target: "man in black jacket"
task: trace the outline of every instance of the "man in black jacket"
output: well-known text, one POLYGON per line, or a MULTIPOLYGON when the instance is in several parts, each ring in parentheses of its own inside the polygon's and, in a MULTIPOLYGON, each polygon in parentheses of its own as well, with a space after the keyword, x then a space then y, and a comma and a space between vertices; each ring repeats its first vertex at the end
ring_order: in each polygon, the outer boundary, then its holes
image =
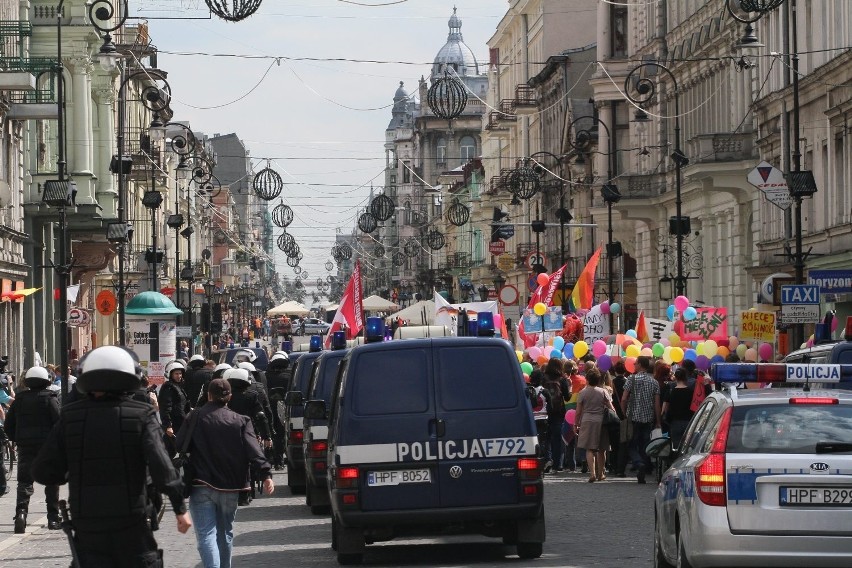
POLYGON ((188 431, 189 427, 179 430, 177 441, 178 447, 182 447, 185 437, 190 436, 189 452, 191 464, 195 472, 190 498, 190 510, 194 521, 199 552, 204 566, 231 567, 233 523, 237 511, 239 493, 249 490, 249 471, 263 483, 263 490, 269 495, 275 490, 268 464, 259 445, 250 419, 235 412, 226 406, 231 399, 232 387, 226 379, 213 379, 208 386, 208 404, 194 410, 198 415, 192 432, 188 431))
POLYGON ((133 399, 131 395, 140 385, 141 368, 135 356, 127 350, 116 346, 103 346, 88 353, 82 363, 82 372, 75 386, 87 397, 64 407, 61 417, 33 463, 32 473, 36 481, 47 484, 69 484, 69 498, 75 545, 81 568, 111 567, 122 568, 158 568, 164 565, 150 526, 150 516, 155 513, 147 504, 146 481, 148 473, 159 490, 168 496, 176 515, 178 532, 185 533, 192 524, 185 508, 182 482, 165 450, 155 410, 151 404, 133 399))
POLYGON ((203 387, 212 379, 213 371, 212 369, 205 368, 205 360, 202 355, 196 354, 190 358, 183 382, 183 386, 191 406, 195 406, 203 387))
MULTIPOLYGON (((10 408, 6 418, 5 427, 8 437, 17 444, 18 458, 18 480, 16 510, 14 518, 14 533, 25 533, 30 498, 34 492, 32 475, 30 470, 32 463, 51 431, 55 423, 59 421, 60 409, 57 393, 48 389, 52 382, 45 367, 36 366, 29 369, 25 375, 24 382, 28 390, 18 393, 15 403, 10 408)), ((48 515, 48 528, 54 531, 61 528, 58 504, 58 486, 54 484, 45 486, 45 492, 48 515)))
POLYGON ((162 386, 158 395, 159 410, 162 426, 164 430, 164 440, 168 454, 173 457, 177 451, 175 443, 175 437, 191 408, 190 401, 184 388, 184 365, 178 361, 172 361, 166 365, 165 371, 168 379, 162 386))

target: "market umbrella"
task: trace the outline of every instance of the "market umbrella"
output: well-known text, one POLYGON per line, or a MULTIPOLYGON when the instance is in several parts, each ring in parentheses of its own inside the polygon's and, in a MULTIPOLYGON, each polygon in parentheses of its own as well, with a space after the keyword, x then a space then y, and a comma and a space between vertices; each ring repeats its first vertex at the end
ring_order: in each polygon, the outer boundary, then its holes
POLYGON ((363 299, 362 306, 364 310, 375 311, 394 311, 399 309, 398 305, 377 295, 372 295, 363 299))

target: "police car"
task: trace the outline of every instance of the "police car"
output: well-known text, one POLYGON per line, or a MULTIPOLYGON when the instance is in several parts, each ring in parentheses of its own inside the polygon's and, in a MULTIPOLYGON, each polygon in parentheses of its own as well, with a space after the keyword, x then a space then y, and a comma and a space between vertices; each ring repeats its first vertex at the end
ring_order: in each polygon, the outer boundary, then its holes
POLYGON ((308 385, 315 362, 322 352, 310 352, 301 355, 296 362, 289 387, 284 399, 284 419, 286 447, 287 471, 287 483, 292 494, 302 494, 305 490, 305 468, 303 447, 304 407, 308 385))
MULTIPOLYGON (((517 554, 525 559, 540 557, 545 534, 541 464, 537 456, 538 443, 530 405, 526 399, 522 375, 511 347, 504 340, 477 338, 434 338, 371 343, 353 348, 343 361, 328 410, 329 428, 328 473, 332 514, 332 545, 341 564, 361 563, 367 544, 403 536, 477 533, 504 539, 504 543, 517 545, 517 554)), ((313 400, 306 405, 306 416, 325 416, 326 404, 313 400)))
MULTIPOLYGON (((303 430, 303 447, 306 488, 306 503, 314 514, 328 513, 330 506, 326 473, 327 473, 328 423, 326 418, 312 418, 305 415, 303 430)), ((340 362, 347 353, 345 349, 324 352, 316 361, 307 391, 307 401, 330 401, 340 362)))
POLYGON ((654 566, 702 567, 766 566, 781 567, 852 567, 852 391, 832 388, 852 381, 852 365, 811 365, 783 364, 716 364, 710 372, 716 383, 771 382, 773 388, 711 393, 693 416, 671 466, 664 474, 655 494, 654 566))

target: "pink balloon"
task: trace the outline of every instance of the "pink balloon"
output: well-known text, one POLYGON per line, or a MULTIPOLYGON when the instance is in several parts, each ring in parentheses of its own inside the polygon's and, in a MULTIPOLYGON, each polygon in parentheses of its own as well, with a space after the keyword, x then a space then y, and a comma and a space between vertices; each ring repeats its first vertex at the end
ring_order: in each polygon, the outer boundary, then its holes
POLYGON ((750 348, 746 350, 746 351, 744 359, 748 362, 757 362, 758 353, 757 352, 754 348, 750 348))
POLYGON ((600 304, 600 309, 602 314, 609 314, 611 310, 610 309, 610 304, 608 300, 606 300, 600 304))
POLYGON ((565 417, 565 421, 572 425, 574 425, 575 421, 576 410, 574 409, 568 409, 570 410, 566 411, 565 417))
POLYGON ((531 359, 535 361, 536 360, 542 355, 542 351, 539 347, 535 346, 528 348, 528 352, 531 359))
POLYGON ((602 340, 597 340, 593 343, 593 347, 592 351, 595 356, 599 358, 606 353, 606 347, 607 349, 606 343, 602 340))
POLYGON ((493 321, 495 330, 497 330, 501 329, 503 322, 502 315, 500 314, 494 314, 493 317, 493 321))
POLYGON ((682 295, 675 298, 673 303, 675 307, 679 312, 683 313, 689 306, 689 299, 685 296, 682 295))
POLYGON ((831 332, 834 333, 838 327, 839 325, 839 318, 835 316, 832 320, 831 325, 831 332))
POLYGON ((545 357, 550 358, 552 353, 554 349, 552 345, 545 347, 544 351, 543 353, 545 357))
POLYGON ((761 360, 770 361, 772 360, 773 349, 773 345, 770 343, 762 343, 758 349, 758 353, 761 360))

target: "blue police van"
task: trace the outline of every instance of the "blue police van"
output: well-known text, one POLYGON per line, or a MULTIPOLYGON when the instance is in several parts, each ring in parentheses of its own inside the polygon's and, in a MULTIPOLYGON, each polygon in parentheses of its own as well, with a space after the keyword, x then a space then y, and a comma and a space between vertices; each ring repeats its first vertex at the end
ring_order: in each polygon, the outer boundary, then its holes
POLYGON ((305 490, 305 468, 303 448, 304 408, 308 385, 315 362, 322 352, 309 352, 301 355, 296 362, 289 387, 284 399, 284 420, 285 432, 288 486, 292 494, 302 494, 305 490))
MULTIPOLYGON (((516 356, 506 341, 488 338, 434 338, 374 343, 356 347, 343 360, 329 407, 328 474, 332 515, 332 544, 340 564, 361 563, 367 544, 410 535, 483 534, 517 546, 517 554, 524 559, 540 557, 545 536, 542 469, 538 454, 536 429, 516 356)), ((327 405, 318 401, 306 404, 306 416, 325 417, 327 405)))
MULTIPOLYGON (((327 479, 327 453, 328 423, 326 418, 312 418, 305 415, 303 430, 303 450, 305 463, 306 495, 306 503, 314 514, 327 514, 330 506, 327 479)), ((333 388, 334 388, 340 364, 348 350, 337 350, 323 353, 316 361, 307 392, 307 401, 330 401, 333 388)))

